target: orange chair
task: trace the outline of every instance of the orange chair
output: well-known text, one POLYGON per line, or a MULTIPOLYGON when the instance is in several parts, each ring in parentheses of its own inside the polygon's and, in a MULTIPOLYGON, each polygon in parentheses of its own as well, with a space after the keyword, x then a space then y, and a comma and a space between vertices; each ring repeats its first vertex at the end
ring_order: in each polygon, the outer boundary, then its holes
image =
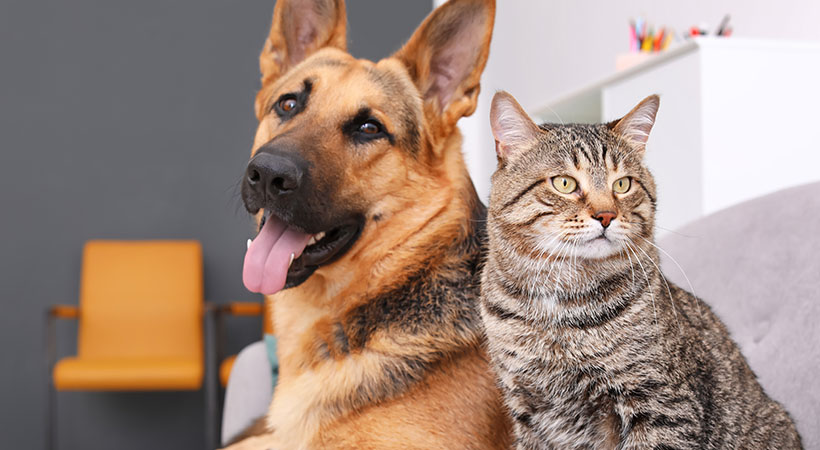
MULTIPOLYGON (((203 318, 204 314, 202 248, 197 241, 97 241, 88 241, 84 247, 79 306, 54 306, 48 312, 48 370, 52 374, 53 388, 49 385, 48 438, 49 447, 54 448, 56 434, 55 390, 135 391, 146 390, 198 390, 202 387, 205 373, 203 318), (55 364, 55 318, 78 319, 77 356, 64 358, 55 364)), ((210 369, 206 390, 207 402, 206 431, 209 443, 216 444, 216 394, 215 369, 210 369)))

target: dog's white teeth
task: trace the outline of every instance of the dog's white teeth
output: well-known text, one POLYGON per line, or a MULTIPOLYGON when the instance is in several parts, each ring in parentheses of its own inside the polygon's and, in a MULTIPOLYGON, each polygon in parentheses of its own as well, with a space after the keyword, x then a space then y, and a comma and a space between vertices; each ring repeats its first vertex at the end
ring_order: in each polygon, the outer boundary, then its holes
POLYGON ((288 266, 288 270, 290 268, 295 258, 295 254, 291 252, 290 259, 288 266))
POLYGON ((251 247, 252 239, 248 239, 247 242, 247 247, 249 250, 250 245, 251 247))
POLYGON ((311 236, 307 244, 307 246, 313 245, 319 241, 325 236, 325 232, 321 232, 311 236))

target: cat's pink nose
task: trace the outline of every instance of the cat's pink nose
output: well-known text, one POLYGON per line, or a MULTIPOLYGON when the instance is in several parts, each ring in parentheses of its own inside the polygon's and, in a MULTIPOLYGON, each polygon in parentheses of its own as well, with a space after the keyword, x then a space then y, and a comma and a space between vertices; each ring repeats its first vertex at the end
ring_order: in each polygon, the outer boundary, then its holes
POLYGON ((611 211, 602 211, 596 212, 593 216, 593 218, 601 222, 601 223, 604 228, 608 227, 611 221, 616 217, 616 213, 611 211))

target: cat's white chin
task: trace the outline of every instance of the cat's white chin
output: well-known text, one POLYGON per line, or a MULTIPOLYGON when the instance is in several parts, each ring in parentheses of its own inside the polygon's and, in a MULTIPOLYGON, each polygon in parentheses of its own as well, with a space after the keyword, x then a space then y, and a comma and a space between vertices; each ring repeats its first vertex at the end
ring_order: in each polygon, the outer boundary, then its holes
POLYGON ((621 251, 621 246, 616 242, 615 242, 602 236, 577 245, 577 247, 575 251, 576 257, 587 259, 603 259, 614 255, 621 251))

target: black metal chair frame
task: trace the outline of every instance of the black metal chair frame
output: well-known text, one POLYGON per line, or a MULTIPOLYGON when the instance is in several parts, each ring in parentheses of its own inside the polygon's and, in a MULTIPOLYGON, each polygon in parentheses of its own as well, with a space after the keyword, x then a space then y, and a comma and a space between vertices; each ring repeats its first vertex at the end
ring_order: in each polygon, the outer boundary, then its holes
MULTIPOLYGON (((222 321, 221 307, 205 302, 203 318, 204 346, 204 365, 205 372, 203 382, 205 401, 205 443, 207 449, 212 450, 218 448, 220 431, 219 420, 220 416, 219 395, 220 391, 217 367, 218 363, 221 359, 222 321)), ((57 392, 53 382, 53 371, 57 360, 56 337, 56 322, 57 316, 55 307, 48 307, 45 316, 45 385, 46 393, 45 418, 45 450, 55 450, 57 446, 57 392)), ((75 317, 77 321, 82 317, 75 317)))

